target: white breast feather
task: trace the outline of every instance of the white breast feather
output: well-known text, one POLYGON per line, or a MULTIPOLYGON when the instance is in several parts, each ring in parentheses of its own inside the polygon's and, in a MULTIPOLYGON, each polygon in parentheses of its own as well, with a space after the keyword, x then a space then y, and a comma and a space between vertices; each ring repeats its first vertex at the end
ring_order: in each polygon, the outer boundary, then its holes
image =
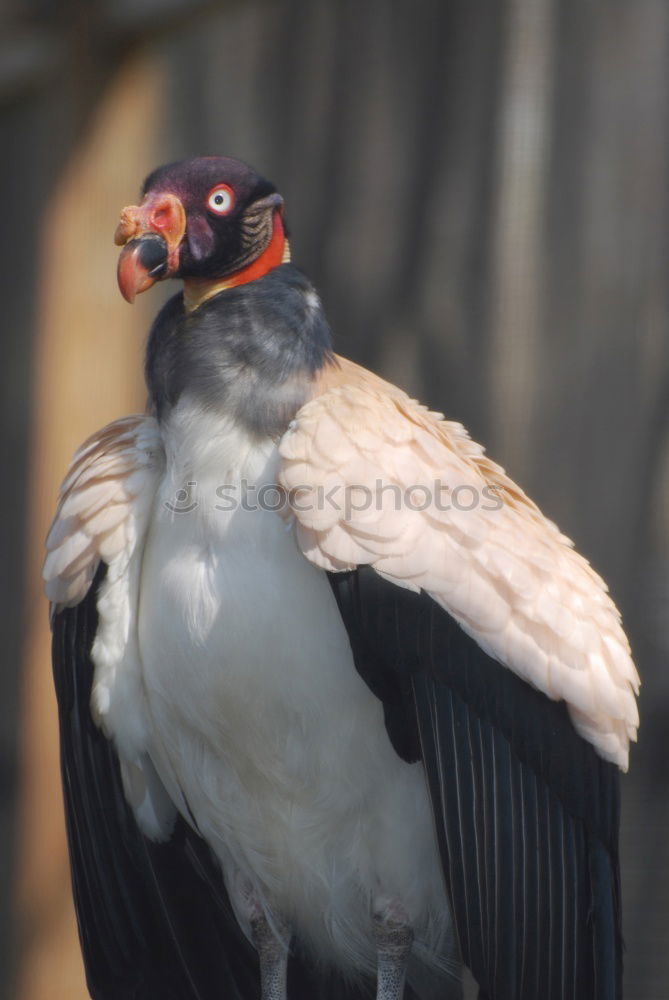
MULTIPOLYGON (((287 917, 302 940, 322 956, 330 954, 340 964, 373 970, 374 948, 367 914, 379 885, 401 899, 415 921, 418 941, 438 954, 450 920, 441 882, 425 778, 421 765, 408 765, 395 754, 387 737, 381 705, 356 672, 347 635, 325 575, 301 556, 292 533, 275 513, 261 510, 218 510, 216 485, 245 481, 255 486, 275 482, 278 454, 274 443, 253 441, 237 428, 212 419, 183 401, 165 430, 168 470, 158 492, 143 564, 140 646, 144 683, 152 726, 151 754, 166 789, 218 854, 230 886, 242 872, 268 906, 287 917), (172 500, 184 482, 192 482, 192 509, 174 512, 172 500), (407 853, 405 840, 410 837, 418 848, 407 853)), ((248 917, 238 910, 239 921, 248 932, 248 917)))

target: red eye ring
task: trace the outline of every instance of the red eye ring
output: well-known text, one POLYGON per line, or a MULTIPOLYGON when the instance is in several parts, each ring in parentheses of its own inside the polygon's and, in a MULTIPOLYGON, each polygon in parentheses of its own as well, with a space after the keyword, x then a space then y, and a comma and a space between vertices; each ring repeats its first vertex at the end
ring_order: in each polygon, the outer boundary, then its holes
POLYGON ((229 185, 221 183, 212 188, 207 197, 207 208, 211 211, 218 215, 226 215, 233 209, 235 201, 234 193, 229 185))

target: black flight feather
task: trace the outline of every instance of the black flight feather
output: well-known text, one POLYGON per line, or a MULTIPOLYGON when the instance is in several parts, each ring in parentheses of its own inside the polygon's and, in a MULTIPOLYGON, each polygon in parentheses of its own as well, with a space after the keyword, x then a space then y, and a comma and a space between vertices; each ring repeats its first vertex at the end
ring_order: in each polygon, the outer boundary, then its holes
POLYGON ((417 594, 384 581, 369 567, 328 576, 349 634, 357 669, 386 705, 389 735, 397 752, 410 761, 422 756, 429 786, 446 882, 463 959, 489 1000, 620 1000, 622 984, 622 950, 618 856, 619 776, 616 766, 603 760, 574 730, 564 704, 552 701, 488 656, 451 616, 425 594, 417 594))

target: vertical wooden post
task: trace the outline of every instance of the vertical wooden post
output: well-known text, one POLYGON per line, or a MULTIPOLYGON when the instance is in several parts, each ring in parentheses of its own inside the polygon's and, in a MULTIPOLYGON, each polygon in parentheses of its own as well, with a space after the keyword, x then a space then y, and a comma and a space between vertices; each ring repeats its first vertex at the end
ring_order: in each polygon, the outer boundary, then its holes
POLYGON ((531 433, 540 339, 540 308, 543 271, 543 225, 550 133, 553 0, 509 0, 503 66, 503 94, 498 106, 498 176, 496 193, 490 352, 488 362, 491 415, 500 455, 522 482, 530 461, 531 433))
POLYGON ((144 335, 157 303, 141 301, 132 309, 122 300, 116 286, 115 269, 118 250, 112 242, 120 207, 136 200, 141 179, 160 159, 157 136, 162 84, 161 65, 147 53, 138 54, 121 69, 104 96, 89 129, 74 151, 47 211, 43 235, 38 336, 33 391, 33 422, 28 553, 26 630, 23 680, 22 795, 19 814, 17 899, 19 953, 15 997, 20 1000, 74 1000, 87 996, 72 906, 60 784, 56 708, 50 669, 50 640, 47 609, 41 586, 43 541, 55 504, 58 487, 74 449, 89 433, 115 417, 144 409, 144 390, 141 378, 144 335))

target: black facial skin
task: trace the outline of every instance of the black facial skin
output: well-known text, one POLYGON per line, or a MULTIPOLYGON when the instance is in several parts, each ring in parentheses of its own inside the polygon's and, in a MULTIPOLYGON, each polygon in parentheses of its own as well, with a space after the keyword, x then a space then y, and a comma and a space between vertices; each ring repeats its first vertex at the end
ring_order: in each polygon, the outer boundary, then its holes
POLYGON ((184 393, 200 408, 229 417, 257 438, 279 438, 308 396, 309 384, 316 372, 332 360, 330 329, 313 287, 297 268, 286 263, 259 279, 222 291, 188 314, 185 310, 181 293, 169 300, 158 315, 151 330, 147 347, 145 374, 151 400, 159 421, 165 420, 184 393))
MULTIPOLYGON (((175 276, 183 278, 205 278, 224 277, 248 263, 257 247, 251 247, 249 241, 257 236, 258 225, 253 226, 253 203, 276 193, 274 186, 241 161, 222 157, 205 157, 173 163, 160 167, 148 176, 142 188, 142 197, 152 191, 175 194, 181 200, 187 216, 186 234, 180 250, 179 268, 175 276), (234 205, 227 215, 218 215, 207 207, 208 193, 219 183, 226 183, 234 192, 234 205), (249 221, 255 232, 249 235, 249 221)), ((270 236, 272 210, 268 207, 266 222, 270 236)))

